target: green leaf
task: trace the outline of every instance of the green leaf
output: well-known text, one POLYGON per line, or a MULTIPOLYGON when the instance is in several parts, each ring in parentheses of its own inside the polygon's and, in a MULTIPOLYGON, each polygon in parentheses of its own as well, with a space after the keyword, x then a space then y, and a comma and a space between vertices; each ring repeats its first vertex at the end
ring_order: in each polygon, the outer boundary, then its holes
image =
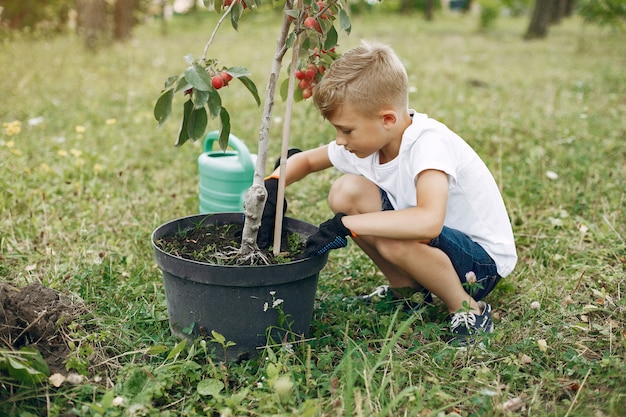
MULTIPOLYGON (((220 134, 218 142, 221 148, 224 152, 228 146, 228 142, 231 130, 230 117, 229 113, 226 109, 222 107, 220 114, 220 118, 221 124, 220 134)), ((220 335, 224 341, 224 337, 220 335)))
POLYGON ((295 33, 293 32, 291 32, 288 36, 286 40, 286 47, 288 48, 292 48, 295 42, 296 38, 297 38, 295 33))
POLYGON ((156 103, 154 109, 154 117, 158 122, 160 126, 165 122, 171 113, 172 109, 172 104, 174 95, 174 91, 172 89, 168 89, 161 94, 156 103))
POLYGON ((211 118, 213 119, 219 115, 221 111, 222 106, 221 98, 217 90, 213 90, 209 91, 208 102, 207 102, 211 118))
POLYGON ((197 386, 197 390, 198 394, 205 396, 216 396, 225 388, 224 384, 220 381, 216 379, 204 379, 199 382, 197 386))
POLYGON ((186 69, 184 75, 186 80, 190 84, 196 89, 203 91, 208 91, 213 89, 210 78, 207 73, 204 67, 197 63, 194 63, 186 69))
POLYGON ((179 355, 183 351, 186 346, 186 339, 182 339, 181 341, 176 344, 174 348, 170 352, 165 360, 169 360, 173 359, 179 355))
POLYGON ((350 19, 347 13, 343 8, 339 13, 340 27, 348 34, 350 34, 351 28, 351 24, 350 19))
MULTIPOLYGON (((289 78, 287 78, 281 83, 279 91, 281 98, 284 101, 286 101, 288 94, 288 92, 289 78)), ((300 89, 295 89, 298 90, 300 89)))
MULTIPOLYGON (((215 341, 218 343, 223 345, 224 344, 226 339, 225 338, 224 336, 216 331, 212 330, 211 333, 214 340, 215 341)), ((223 151, 224 150, 227 148, 223 147, 223 151)), ((221 139, 220 141, 220 146, 221 144, 221 139)))
POLYGON ((109 409, 113 404, 113 401, 115 397, 115 392, 111 390, 108 390, 103 396, 100 402, 105 410, 109 409))
POLYGON ((261 103, 259 95, 256 86, 252 80, 245 76, 241 76, 237 78, 237 79, 241 81, 248 90, 250 91, 254 98, 257 104, 259 107, 261 103))
POLYGON ((251 74, 250 72, 247 68, 240 66, 236 66, 234 67, 226 68, 226 71, 232 76, 236 78, 239 77, 246 76, 251 74))
POLYGON ((336 46, 337 44, 338 38, 338 34, 334 26, 331 26, 326 34, 326 39, 324 43, 324 48, 325 50, 329 50, 336 46))
POLYGON ((204 107, 207 103, 209 99, 211 92, 209 91, 203 91, 195 89, 194 88, 192 95, 192 100, 194 104, 194 109, 198 109, 204 107))
POLYGON ((18 352, 5 355, 2 362, 0 362, 0 368, 5 369, 10 377, 26 385, 34 385, 45 381, 50 372, 39 352, 31 348, 23 348, 18 352))
POLYGON ((155 345, 151 347, 150 347, 146 353, 148 355, 158 355, 167 351, 168 349, 166 346, 162 345, 155 345))
POLYGON ((176 82, 176 87, 174 88, 174 92, 176 93, 182 90, 187 90, 193 87, 188 83, 186 79, 183 74, 183 76, 179 77, 177 84, 176 82))
POLYGON ((165 83, 164 90, 168 89, 173 86, 175 82, 179 79, 179 76, 177 75, 168 77, 165 83))
POLYGON ((225 404, 232 409, 237 409, 242 403, 246 398, 249 392, 249 388, 244 388, 239 391, 234 393, 230 393, 230 395, 224 399, 225 404))
POLYGON ((231 24, 235 30, 238 30, 238 27, 239 21, 243 13, 243 7, 239 1, 234 4, 231 10, 230 16, 231 24))
POLYGON ((193 102, 189 99, 184 103, 183 112, 183 119, 181 123, 177 140, 174 146, 182 146, 189 138, 187 124, 188 126, 188 121, 191 116, 193 109, 193 102))
POLYGON ((208 119, 206 111, 207 110, 203 107, 197 109, 193 109, 189 119, 187 127, 189 138, 194 141, 203 137, 206 130, 208 119))

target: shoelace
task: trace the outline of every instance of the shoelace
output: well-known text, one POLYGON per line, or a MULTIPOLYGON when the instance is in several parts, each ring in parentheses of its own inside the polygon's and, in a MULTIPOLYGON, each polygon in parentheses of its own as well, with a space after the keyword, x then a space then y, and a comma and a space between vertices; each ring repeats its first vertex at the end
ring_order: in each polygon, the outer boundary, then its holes
POLYGON ((465 324, 466 328, 469 329, 474 327, 476 323, 476 315, 472 313, 463 312, 461 313, 456 313, 452 316, 451 321, 451 330, 456 330, 461 324, 465 324))
POLYGON ((365 297, 370 298, 374 296, 383 297, 386 295, 389 288, 389 286, 385 285, 383 285, 378 287, 371 293, 365 297))

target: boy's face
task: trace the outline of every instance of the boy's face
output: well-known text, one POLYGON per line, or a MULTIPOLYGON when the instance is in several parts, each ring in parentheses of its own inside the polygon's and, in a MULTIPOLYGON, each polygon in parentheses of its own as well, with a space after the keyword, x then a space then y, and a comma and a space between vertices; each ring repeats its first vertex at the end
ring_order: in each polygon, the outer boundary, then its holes
POLYGON ((386 129, 383 117, 375 116, 367 116, 349 104, 344 104, 341 108, 329 117, 328 120, 335 128, 337 133, 336 139, 336 143, 355 155, 360 158, 364 158, 373 154, 379 151, 388 143, 389 131, 386 129))

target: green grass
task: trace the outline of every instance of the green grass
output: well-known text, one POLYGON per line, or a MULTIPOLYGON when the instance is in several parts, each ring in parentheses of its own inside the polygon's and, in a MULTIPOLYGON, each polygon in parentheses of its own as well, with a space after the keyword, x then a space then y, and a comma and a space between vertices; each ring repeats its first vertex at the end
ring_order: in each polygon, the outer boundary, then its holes
MULTIPOLYGON (((21 131, 11 136, 0 129, 0 279, 19 285, 38 281, 86 304, 90 313, 76 320, 68 335, 75 347, 69 364, 84 373, 85 379, 77 385, 23 387, 12 400, 0 394, 0 411, 9 413, 45 411, 49 416, 74 410, 78 415, 229 415, 408 416, 448 415, 503 416, 506 401, 518 400, 524 405, 514 415, 545 416, 622 416, 626 410, 625 220, 626 136, 626 36, 569 19, 552 29, 546 41, 528 42, 521 40, 528 20, 501 18, 491 31, 479 32, 477 18, 445 15, 428 24, 419 16, 355 15, 353 33, 342 41, 342 51, 366 38, 390 43, 405 62, 410 75, 412 107, 448 124, 474 147, 490 167, 503 192, 514 225, 520 258, 517 269, 487 298, 494 308, 496 329, 487 350, 458 351, 444 345, 441 307, 415 315, 366 307, 348 310, 342 297, 367 292, 384 280, 356 246, 333 252, 321 275, 312 330, 314 339, 293 349, 268 349, 255 362, 219 364, 202 343, 184 346, 170 336, 161 277, 152 257, 149 235, 160 223, 197 212, 197 144, 172 148, 178 126, 172 121, 158 129, 151 110, 166 77, 184 69, 184 54, 200 55, 215 18, 180 18, 172 23, 164 37, 157 22, 137 28, 134 41, 88 54, 78 38, 66 37, 37 40, 17 39, 0 45, 0 123, 21 122, 21 131), (43 123, 30 126, 28 120, 43 116, 43 123)), ((242 22, 239 34, 226 27, 220 36, 221 47, 212 52, 225 63, 247 66, 263 92, 273 50, 277 22, 270 13, 242 22)), ((324 197, 337 172, 328 171, 294 185, 288 190, 289 214, 315 224, 330 216, 324 197)), ((225 103, 233 118, 233 130, 253 151, 261 113, 243 87, 232 85, 225 103)), ((292 145, 307 148, 329 141, 333 132, 308 101, 296 106, 292 128, 292 145)), ((279 154, 280 123, 272 129, 271 155, 279 154)), ((278 101, 275 115, 280 115, 284 104, 278 101)))

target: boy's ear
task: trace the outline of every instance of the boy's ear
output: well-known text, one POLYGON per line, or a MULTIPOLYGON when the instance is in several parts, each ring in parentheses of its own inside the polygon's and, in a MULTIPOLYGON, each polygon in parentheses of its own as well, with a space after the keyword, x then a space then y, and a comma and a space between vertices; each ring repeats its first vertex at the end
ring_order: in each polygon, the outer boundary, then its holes
POLYGON ((381 111, 380 116, 384 126, 388 128, 393 126, 397 121, 398 120, 398 116, 396 112, 391 110, 383 110, 385 111, 381 111))

